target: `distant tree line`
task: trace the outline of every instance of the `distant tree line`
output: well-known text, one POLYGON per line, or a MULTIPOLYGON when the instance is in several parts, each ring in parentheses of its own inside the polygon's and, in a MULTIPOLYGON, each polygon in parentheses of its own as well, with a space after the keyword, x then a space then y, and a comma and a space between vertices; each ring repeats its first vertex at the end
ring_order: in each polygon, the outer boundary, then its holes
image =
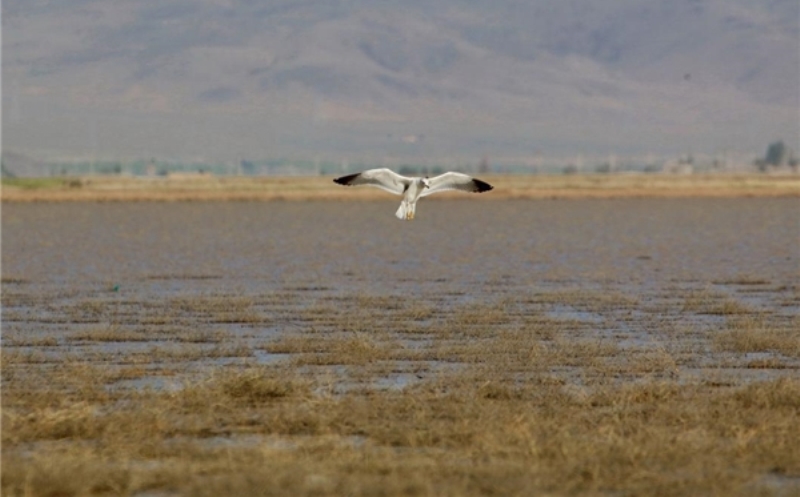
POLYGON ((797 171, 799 163, 798 158, 794 156, 793 151, 781 140, 769 144, 764 159, 756 159, 755 165, 759 171, 766 172, 772 169, 787 167, 791 168, 793 171, 797 171))

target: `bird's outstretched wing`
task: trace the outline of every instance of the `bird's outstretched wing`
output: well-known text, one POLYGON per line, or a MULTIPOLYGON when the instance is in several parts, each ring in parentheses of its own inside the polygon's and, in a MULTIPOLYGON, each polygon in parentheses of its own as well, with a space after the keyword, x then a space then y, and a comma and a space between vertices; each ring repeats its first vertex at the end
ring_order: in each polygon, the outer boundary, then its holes
POLYGON ((396 194, 403 194, 407 186, 411 181, 411 179, 395 173, 389 169, 385 168, 373 169, 350 175, 340 177, 332 180, 339 184, 348 186, 367 185, 371 185, 396 194))
POLYGON ((426 196, 440 191, 451 190, 458 190, 468 192, 476 192, 478 193, 492 190, 493 186, 483 181, 476 179, 464 174, 455 172, 448 172, 441 175, 428 179, 430 187, 423 190, 420 196, 426 196))

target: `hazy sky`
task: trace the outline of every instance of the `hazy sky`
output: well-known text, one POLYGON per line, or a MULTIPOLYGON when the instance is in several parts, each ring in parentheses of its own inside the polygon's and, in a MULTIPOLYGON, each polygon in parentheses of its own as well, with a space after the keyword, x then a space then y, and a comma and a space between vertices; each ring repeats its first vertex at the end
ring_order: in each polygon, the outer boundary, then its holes
POLYGON ((426 2, 308 1, 260 2, 228 0, 12 0, 3 2, 3 148, 39 157, 145 158, 150 157, 231 161, 280 157, 447 160, 474 160, 482 155, 525 158, 578 154, 761 154, 771 140, 782 139, 798 150, 800 4, 795 0, 730 1, 726 0, 576 1, 426 2))

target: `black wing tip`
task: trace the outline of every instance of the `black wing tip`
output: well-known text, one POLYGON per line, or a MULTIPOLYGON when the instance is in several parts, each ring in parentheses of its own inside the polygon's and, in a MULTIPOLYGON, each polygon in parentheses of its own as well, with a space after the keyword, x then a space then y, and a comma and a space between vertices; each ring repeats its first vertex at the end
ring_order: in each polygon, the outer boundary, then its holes
POLYGON ((360 173, 356 173, 354 174, 348 175, 333 179, 334 182, 341 185, 350 185, 352 182, 360 173))
POLYGON ((473 184, 474 184, 476 188, 475 192, 480 193, 491 190, 495 187, 481 180, 477 179, 473 179, 473 184))

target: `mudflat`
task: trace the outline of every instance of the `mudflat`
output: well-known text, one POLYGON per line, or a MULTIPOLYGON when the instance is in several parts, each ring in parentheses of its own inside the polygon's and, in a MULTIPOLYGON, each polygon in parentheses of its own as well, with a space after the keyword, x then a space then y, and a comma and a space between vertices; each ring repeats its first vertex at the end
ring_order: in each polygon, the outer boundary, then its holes
POLYGON ((800 492, 800 200, 793 195, 642 198, 473 199, 454 196, 419 203, 416 221, 395 220, 396 198, 379 191, 358 201, 4 202, 2 209, 2 487, 4 495, 159 494, 202 495, 691 495, 792 495, 800 492))

